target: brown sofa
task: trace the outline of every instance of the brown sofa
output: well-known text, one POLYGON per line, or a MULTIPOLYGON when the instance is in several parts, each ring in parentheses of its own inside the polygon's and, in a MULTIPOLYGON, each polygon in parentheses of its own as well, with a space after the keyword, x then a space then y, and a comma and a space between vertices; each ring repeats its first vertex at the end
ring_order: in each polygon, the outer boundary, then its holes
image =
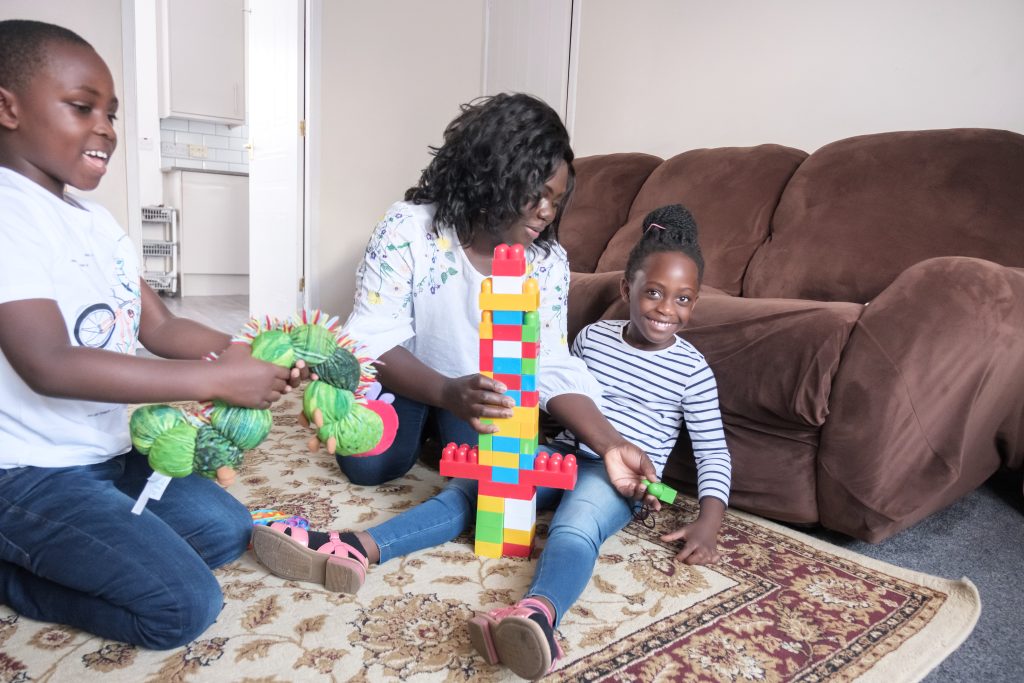
MULTIPOLYGON (((1024 135, 982 128, 868 134, 828 144, 812 154, 780 145, 692 150, 666 160, 632 152, 578 159, 577 186, 559 233, 574 270, 570 293, 570 336, 597 319, 627 317, 617 289, 629 249, 637 241, 643 216, 653 208, 678 201, 696 216, 707 264, 702 295, 684 335, 704 353, 716 375, 734 468, 732 506, 782 521, 823 526, 876 543, 972 491, 1001 468, 1020 469, 1024 463, 1024 135)), ((666 479, 692 492, 695 475, 685 429, 665 472, 666 479)))

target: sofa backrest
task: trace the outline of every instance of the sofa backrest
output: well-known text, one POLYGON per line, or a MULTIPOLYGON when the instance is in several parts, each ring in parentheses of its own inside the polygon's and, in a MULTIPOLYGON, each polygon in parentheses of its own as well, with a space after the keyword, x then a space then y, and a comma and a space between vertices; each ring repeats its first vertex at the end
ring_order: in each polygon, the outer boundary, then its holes
POLYGON ((631 247, 639 240, 642 222, 648 212, 666 204, 681 203, 692 211, 699 227, 700 240, 706 263, 704 283, 734 295, 739 294, 745 270, 752 256, 768 237, 771 216, 789 179, 807 155, 803 151, 778 145, 762 145, 754 147, 701 149, 685 152, 663 162, 649 155, 615 154, 581 158, 576 162, 577 189, 560 228, 560 239, 569 253, 571 268, 577 272, 603 272, 623 270, 631 247))
POLYGON ((789 182, 772 219, 771 237, 751 259, 742 288, 744 297, 778 297, 864 303, 881 293, 906 267, 935 256, 974 256, 1012 267, 1024 267, 1024 135, 993 129, 947 129, 875 134, 841 140, 822 147, 802 163, 789 182))
POLYGON ((570 258, 570 268, 576 272, 592 273, 612 237, 626 220, 637 193, 654 168, 663 163, 660 157, 639 153, 618 153, 581 157, 574 162, 576 177, 575 189, 559 228, 559 241, 565 247, 570 258))

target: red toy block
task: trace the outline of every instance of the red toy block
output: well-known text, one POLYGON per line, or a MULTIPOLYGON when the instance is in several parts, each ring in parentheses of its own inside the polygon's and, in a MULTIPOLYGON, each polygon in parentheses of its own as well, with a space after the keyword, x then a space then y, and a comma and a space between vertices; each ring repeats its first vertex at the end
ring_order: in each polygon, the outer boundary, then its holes
POLYGON ((521 390, 521 375, 517 375, 499 374, 501 373, 492 375, 494 380, 502 382, 508 390, 521 390))
POLYGON ((521 484, 564 489, 573 489, 575 485, 577 476, 577 464, 575 456, 571 454, 565 456, 555 453, 550 456, 542 452, 535 458, 533 470, 521 470, 520 480, 521 484))
POLYGON ((539 392, 535 391, 523 391, 520 395, 520 402, 522 407, 535 407, 539 406, 539 392))
POLYGON ((530 558, 532 553, 532 547, 509 543, 502 543, 502 557, 515 557, 530 558))
POLYGON ((521 358, 531 358, 536 359, 537 357, 539 342, 522 342, 521 358))
MULTIPOLYGON (((493 482, 488 479, 479 481, 478 495, 482 495, 505 498, 512 498, 520 500, 531 500, 534 496, 536 492, 536 487, 531 485, 502 483, 500 482, 493 482)), ((526 471, 520 471, 522 482, 522 474, 526 471)))
POLYGON ((479 368, 481 372, 493 370, 493 339, 480 339, 480 366, 479 368))
POLYGON ((516 325, 503 325, 495 324, 493 327, 493 339, 507 341, 521 341, 522 337, 522 326, 516 325))
POLYGON ((452 442, 443 449, 439 469, 442 476, 476 479, 490 479, 491 473, 491 467, 479 465, 477 448, 466 444, 458 445, 452 442))
POLYGON ((525 274, 525 251, 522 245, 517 244, 509 246, 504 244, 499 244, 494 251, 494 257, 492 261, 492 274, 502 276, 519 276, 525 274))

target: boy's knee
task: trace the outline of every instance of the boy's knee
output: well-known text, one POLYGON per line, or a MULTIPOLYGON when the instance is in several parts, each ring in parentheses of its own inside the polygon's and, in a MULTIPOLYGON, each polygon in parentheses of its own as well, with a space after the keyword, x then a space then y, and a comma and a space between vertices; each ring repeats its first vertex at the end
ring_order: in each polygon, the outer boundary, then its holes
POLYGON ((223 594, 215 577, 210 574, 179 595, 174 596, 174 604, 155 606, 145 611, 138 617, 138 638, 135 644, 152 650, 165 650, 181 647, 199 638, 216 620, 222 610, 224 602, 223 594))

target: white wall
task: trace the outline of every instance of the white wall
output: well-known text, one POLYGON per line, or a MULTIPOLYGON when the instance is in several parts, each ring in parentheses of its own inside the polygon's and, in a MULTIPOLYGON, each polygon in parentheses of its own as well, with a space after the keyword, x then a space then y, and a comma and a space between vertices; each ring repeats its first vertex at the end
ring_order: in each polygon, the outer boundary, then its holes
POLYGON ((318 199, 314 272, 318 278, 318 301, 312 302, 331 314, 346 316, 351 309, 355 285, 355 272, 372 229, 391 203, 401 199, 406 189, 415 183, 430 159, 427 146, 440 144, 444 127, 458 112, 458 105, 480 95, 482 82, 483 0, 381 0, 370 3, 328 1, 324 2, 320 29, 323 36, 320 89, 320 167, 318 199))
POLYGON ((577 91, 573 137, 577 155, 637 150, 667 157, 690 148, 778 143, 813 151, 823 144, 852 135, 883 131, 955 127, 988 127, 1024 131, 1024 3, 1019 0, 862 0, 858 2, 779 0, 775 2, 676 0, 575 0, 582 4, 577 91))
POLYGON ((121 102, 121 111, 115 127, 118 137, 118 147, 108 166, 107 173, 96 190, 80 194, 104 205, 127 231, 129 226, 128 211, 127 175, 125 157, 124 111, 126 106, 133 106, 125 102, 123 78, 121 0, 91 0, 84 2, 77 0, 0 0, 0 19, 29 19, 57 24, 77 33, 90 43, 107 64, 112 74, 116 91, 121 102))

